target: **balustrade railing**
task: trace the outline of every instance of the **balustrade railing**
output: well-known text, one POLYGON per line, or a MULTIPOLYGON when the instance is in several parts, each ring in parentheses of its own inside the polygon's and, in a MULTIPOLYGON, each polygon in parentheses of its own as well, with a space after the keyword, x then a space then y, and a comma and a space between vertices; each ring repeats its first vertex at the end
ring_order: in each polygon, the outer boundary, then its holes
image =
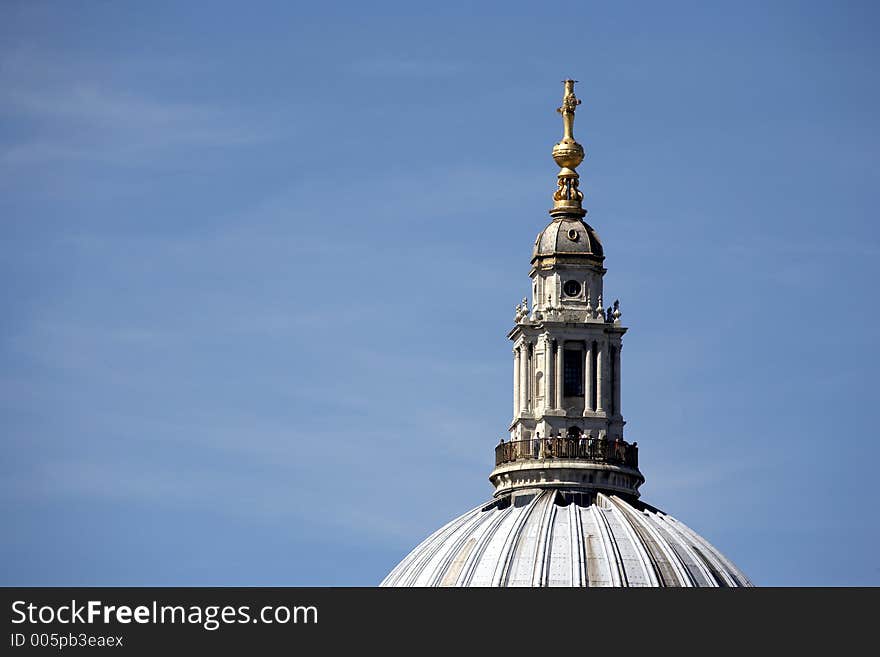
POLYGON ((503 441, 495 447, 496 466, 521 460, 566 459, 581 460, 638 468, 638 448, 635 443, 631 444, 621 440, 612 440, 583 437, 560 437, 562 436, 514 441, 503 441))

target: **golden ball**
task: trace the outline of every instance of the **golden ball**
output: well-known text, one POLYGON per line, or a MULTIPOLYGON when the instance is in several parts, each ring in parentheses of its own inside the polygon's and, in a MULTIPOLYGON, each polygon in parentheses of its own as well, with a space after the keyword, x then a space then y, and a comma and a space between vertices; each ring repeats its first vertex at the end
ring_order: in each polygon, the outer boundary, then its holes
POLYGON ((568 141, 563 140, 555 145, 553 148, 552 154, 555 161, 560 167, 574 169, 584 160, 584 149, 580 144, 572 140, 568 141))

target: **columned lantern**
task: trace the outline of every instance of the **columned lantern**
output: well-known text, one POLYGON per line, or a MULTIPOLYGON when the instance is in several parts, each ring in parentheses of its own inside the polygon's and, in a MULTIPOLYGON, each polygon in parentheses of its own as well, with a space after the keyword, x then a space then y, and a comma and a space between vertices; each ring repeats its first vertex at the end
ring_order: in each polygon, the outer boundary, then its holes
POLYGON ((507 335, 513 344, 513 414, 507 435, 495 445, 494 468, 488 476, 495 488, 494 498, 443 526, 412 551, 381 583, 387 586, 752 586, 746 576, 704 539, 671 516, 640 501, 639 487, 646 481, 638 466, 638 444, 625 436, 621 399, 622 338, 627 329, 621 324, 620 301, 607 302, 604 295, 605 254, 597 232, 586 221, 577 168, 584 159, 584 148, 573 138, 575 111, 581 102, 574 93, 575 80, 566 80, 560 112, 563 120, 563 137, 551 151, 559 169, 550 222, 536 237, 530 265, 531 303, 525 298, 515 309, 514 326, 507 335))

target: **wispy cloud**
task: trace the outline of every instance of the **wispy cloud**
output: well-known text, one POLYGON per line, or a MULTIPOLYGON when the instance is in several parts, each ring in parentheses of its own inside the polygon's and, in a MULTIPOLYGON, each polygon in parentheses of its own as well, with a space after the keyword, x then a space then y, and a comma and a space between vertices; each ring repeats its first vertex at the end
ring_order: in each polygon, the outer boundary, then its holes
POLYGON ((7 89, 0 93, 0 103, 6 107, 7 114, 42 121, 43 129, 35 136, 21 141, 4 144, 0 153, 0 163, 15 166, 70 160, 94 160, 115 163, 137 163, 177 146, 234 146, 261 142, 269 137, 257 125, 257 121, 247 119, 231 111, 173 101, 138 97, 93 85, 77 85, 66 88, 42 90, 25 90, 7 89))
MULTIPOLYGON (((76 457, 68 459, 52 458, 28 468, 0 474, 0 493, 5 499, 28 500, 91 499, 125 505, 147 505, 153 508, 211 510, 231 517, 275 523, 296 523, 310 533, 322 530, 357 535, 359 540, 388 545, 412 540, 414 523, 418 524, 420 518, 414 514, 393 515, 381 512, 383 500, 390 492, 368 473, 337 472, 339 477, 354 476, 362 486, 356 496, 339 488, 325 470, 307 467, 292 471, 288 462, 284 462, 285 476, 277 476, 278 463, 273 467, 238 462, 229 467, 182 465, 173 461, 164 464, 150 464, 131 459, 95 459, 76 457)), ((406 485, 414 489, 418 484, 414 475, 406 485)))
POLYGON ((93 161, 116 164, 142 164, 177 147, 230 147, 261 142, 273 135, 265 120, 239 108, 212 103, 195 102, 156 91, 144 84, 133 85, 128 77, 120 74, 129 64, 123 60, 97 67, 94 63, 54 58, 49 54, 17 51, 5 54, 0 63, 0 113, 11 127, 0 144, 0 165, 11 168, 77 161, 93 161))

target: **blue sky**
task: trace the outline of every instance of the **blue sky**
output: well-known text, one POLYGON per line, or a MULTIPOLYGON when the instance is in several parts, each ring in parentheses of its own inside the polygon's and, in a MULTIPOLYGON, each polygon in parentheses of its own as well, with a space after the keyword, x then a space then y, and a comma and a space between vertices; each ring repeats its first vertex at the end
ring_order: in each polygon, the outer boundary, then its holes
POLYGON ((303 3, 4 3, 0 11, 0 416, 2 423, 0 585, 373 585, 430 531, 489 497, 492 450, 510 420, 512 308, 527 293, 530 244, 546 223, 556 176, 549 150, 562 133, 557 108, 564 77, 580 79, 576 135, 588 152, 580 171, 590 220, 605 244, 607 298, 620 298, 626 326, 622 399, 628 438, 640 442, 644 498, 698 530, 762 585, 880 585, 877 468, 878 277, 878 9, 870 2, 680 2, 482 3, 303 3))

